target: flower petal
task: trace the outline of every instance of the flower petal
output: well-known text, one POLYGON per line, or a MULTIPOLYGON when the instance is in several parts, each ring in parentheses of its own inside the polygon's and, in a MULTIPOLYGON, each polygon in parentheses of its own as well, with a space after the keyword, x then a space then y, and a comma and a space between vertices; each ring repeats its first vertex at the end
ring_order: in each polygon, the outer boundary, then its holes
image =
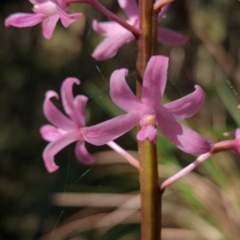
POLYGON ((92 29, 93 27, 94 31, 106 37, 110 36, 115 35, 122 31, 124 32, 127 30, 125 29, 117 23, 111 21, 107 22, 99 22, 95 20, 93 20, 92 25, 92 29))
POLYGON ((133 34, 126 30, 125 33, 122 33, 111 36, 105 39, 97 46, 91 56, 97 60, 105 60, 115 56, 119 48, 124 44, 129 42, 133 40, 134 38, 133 34))
POLYGON ((61 9, 65 10, 70 6, 70 2, 69 2, 65 0, 54 0, 54 1, 61 9))
POLYGON ((29 0, 33 5, 38 4, 44 3, 50 1, 48 0, 29 0))
POLYGON ((235 128, 234 134, 234 138, 240 138, 240 129, 238 127, 236 130, 235 128))
POLYGON ((126 82, 125 78, 128 74, 128 70, 126 69, 120 69, 122 70, 117 70, 112 73, 110 80, 110 94, 111 98, 116 105, 122 109, 127 112, 131 112, 140 110, 141 109, 143 105, 140 101, 133 93, 126 82))
POLYGON ((61 137, 63 133, 62 132, 62 131, 58 129, 51 125, 46 124, 48 125, 43 125, 40 129, 40 133, 43 139, 50 142, 54 141, 60 137, 61 137))
POLYGON ((64 27, 66 28, 75 21, 81 18, 82 16, 82 14, 80 13, 68 14, 60 9, 59 7, 57 10, 57 12, 64 27))
POLYGON ((165 89, 167 78, 168 61, 168 57, 157 55, 159 56, 155 56, 151 57, 147 65, 144 75, 143 79, 142 98, 142 102, 145 104, 152 106, 159 105, 161 99, 165 89))
POLYGON ((5 21, 5 26, 7 27, 12 26, 20 28, 26 27, 30 27, 34 26, 43 21, 44 17, 42 14, 35 14, 17 13, 9 16, 5 21))
POLYGON ((179 123, 175 121, 173 117, 170 112, 166 109, 162 107, 158 107, 158 109, 156 109, 157 119, 158 125, 162 134, 171 142, 177 147, 181 150, 187 153, 192 154, 201 154, 206 153, 212 150, 213 146, 211 142, 194 131, 179 123))
POLYGON ((85 96, 83 95, 79 95, 75 97, 74 102, 75 108, 76 110, 77 122, 81 127, 85 126, 85 112, 86 104, 88 100, 89 99, 85 96))
POLYGON ((48 17, 46 17, 42 22, 43 35, 46 39, 50 39, 52 37, 54 29, 55 29, 57 22, 59 18, 60 17, 56 14, 53 15, 48 17))
POLYGON ((51 101, 50 98, 55 97, 58 99, 58 95, 56 92, 52 91, 47 91, 46 93, 44 102, 43 107, 44 114, 50 123, 61 129, 66 130, 76 129, 77 127, 76 123, 72 121, 59 111, 51 101))
POLYGON ((146 126, 143 126, 137 134, 137 140, 142 141, 146 139, 148 139, 150 141, 154 142, 156 145, 157 139, 157 130, 154 126, 150 125, 146 126))
POLYGON ((162 8, 161 9, 158 15, 158 21, 161 21, 165 14, 167 10, 169 5, 167 5, 162 8))
POLYGON ((189 39, 189 37, 187 36, 185 36, 175 31, 161 27, 158 27, 158 42, 168 45, 173 46, 185 44, 189 39))
POLYGON ((68 77, 70 78, 66 78, 62 84, 61 89, 61 94, 62 102, 64 109, 66 113, 73 121, 73 122, 78 123, 80 122, 78 116, 79 115, 76 110, 74 103, 74 99, 72 91, 73 91, 73 85, 74 83, 78 85, 80 84, 80 80, 76 78, 72 77, 68 77))
POLYGON ((89 165, 90 164, 92 164, 96 162, 96 160, 87 150, 85 146, 85 143, 82 141, 78 141, 75 148, 75 153, 77 158, 81 163, 89 165))
POLYGON ((135 113, 130 113, 122 115, 112 119, 96 125, 89 127, 82 128, 81 131, 83 138, 88 142, 94 145, 102 145, 107 143, 119 137, 124 134, 130 130, 139 123, 141 116, 142 112, 133 112, 135 113))
POLYGON ((127 18, 133 18, 138 17, 138 6, 136 0, 130 0, 132 1, 126 0, 118 0, 120 7, 124 10, 125 14, 129 17, 127 18))
POLYGON ((46 167, 49 172, 53 172, 57 170, 59 167, 55 164, 54 160, 54 156, 62 149, 71 143, 78 140, 79 138, 79 132, 75 131, 77 132, 66 133, 56 140, 48 144, 43 153, 43 159, 46 167))
POLYGON ((183 119, 188 118, 194 115, 201 107, 205 99, 205 94, 203 90, 200 86, 196 85, 195 88, 196 90, 192 93, 175 101, 173 101, 164 105, 165 108, 169 110, 174 117, 177 118, 183 119))
POLYGON ((229 136, 234 139, 239 138, 240 138, 240 128, 238 128, 234 130, 233 131, 224 133, 224 136, 229 136))

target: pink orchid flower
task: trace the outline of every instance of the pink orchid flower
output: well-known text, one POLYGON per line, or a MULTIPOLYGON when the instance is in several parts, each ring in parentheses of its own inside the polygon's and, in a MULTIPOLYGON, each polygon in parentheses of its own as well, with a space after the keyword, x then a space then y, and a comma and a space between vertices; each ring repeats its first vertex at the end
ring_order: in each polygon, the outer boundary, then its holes
POLYGON ((138 99, 133 93, 127 84, 125 78, 128 72, 126 69, 115 70, 112 75, 110 81, 110 94, 111 98, 116 105, 128 113, 94 126, 82 128, 81 131, 86 141, 95 145, 101 145, 117 138, 131 129, 139 123, 141 128, 137 135, 137 139, 141 141, 145 139, 155 142, 157 141, 157 127, 166 138, 184 152, 192 154, 200 154, 208 152, 213 148, 213 144, 209 141, 197 133, 174 120, 177 118, 182 119, 189 118, 197 112, 204 102, 205 94, 201 87, 197 86, 194 92, 184 97, 161 106, 159 104, 164 92, 167 80, 168 58, 163 56, 152 56, 145 70, 143 84, 141 99, 138 99))
POLYGON ((234 130, 231 132, 227 132, 223 134, 226 136, 228 136, 234 139, 231 140, 227 140, 220 142, 216 144, 219 149, 228 150, 232 150, 234 153, 239 154, 240 154, 240 128, 238 128, 234 130))
POLYGON ((67 14, 66 11, 69 5, 66 0, 28 0, 34 5, 33 10, 34 14, 22 13, 16 13, 9 16, 5 21, 5 26, 12 26, 20 28, 27 27, 31 27, 36 25, 42 21, 43 36, 47 39, 51 38, 57 22, 60 19, 64 27, 68 28, 67 27, 83 15, 79 13, 73 14, 67 14))
POLYGON ((85 164, 91 164, 95 162, 94 157, 89 154, 85 147, 85 143, 80 130, 85 124, 85 116, 84 112, 87 101, 87 97, 82 95, 78 95, 74 98, 72 94, 72 88, 73 84, 80 84, 79 80, 71 77, 66 79, 63 83, 61 89, 61 94, 63 106, 68 117, 61 113, 50 100, 52 97, 59 98, 58 94, 54 91, 47 91, 46 94, 43 106, 43 110, 45 115, 48 120, 52 125, 47 124, 41 127, 40 130, 41 135, 45 140, 50 142, 45 149, 43 153, 43 157, 46 168, 50 172, 56 171, 58 168, 54 161, 54 156, 62 149, 71 143, 77 141, 75 149, 75 154, 79 161, 85 164))
MULTIPOLYGON (((106 22, 98 22, 94 20, 92 25, 94 30, 98 33, 104 36, 105 38, 96 48, 92 54, 92 56, 97 60, 105 60, 113 57, 121 46, 134 40, 135 38, 133 34, 129 31, 118 24, 112 21, 106 22)), ((164 44, 173 46, 186 43, 189 38, 183 35, 171 30, 162 27, 158 27, 158 41, 164 44)), ((120 6, 126 14, 128 18, 127 22, 131 25, 137 29, 139 29, 139 23, 138 8, 136 0, 118 0, 120 6)), ((161 20, 167 8, 168 7, 164 7, 160 13, 158 17, 159 21, 161 20)))

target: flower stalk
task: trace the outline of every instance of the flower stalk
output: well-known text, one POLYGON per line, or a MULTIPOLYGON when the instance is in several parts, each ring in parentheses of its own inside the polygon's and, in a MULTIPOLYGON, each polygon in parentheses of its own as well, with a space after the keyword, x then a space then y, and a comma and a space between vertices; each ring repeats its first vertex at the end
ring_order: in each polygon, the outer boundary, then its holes
POLYGON ((193 171, 195 168, 206 160, 213 155, 213 152, 209 152, 201 155, 193 162, 186 167, 181 170, 172 176, 167 179, 160 185, 160 189, 163 191, 169 186, 176 182, 177 181, 181 178, 185 176, 189 173, 193 171))
POLYGON ((106 144, 107 145, 111 148, 121 156, 126 159, 128 163, 137 169, 141 168, 140 167, 140 164, 138 160, 131 155, 125 150, 122 148, 117 144, 113 141, 111 141, 106 144))
POLYGON ((91 5, 101 12, 111 20, 116 22, 120 24, 120 25, 128 30, 133 33, 133 34, 136 38, 138 37, 140 33, 138 29, 134 28, 133 26, 129 24, 125 21, 120 18, 116 15, 114 14, 102 5, 102 4, 95 0, 68 0, 68 3, 85 3, 91 5))
MULTIPOLYGON (((152 142, 147 139, 143 141, 138 141, 138 145, 140 161, 140 184, 141 206, 141 240, 160 240, 160 235, 161 223, 160 219, 161 211, 160 202, 161 194, 158 187, 158 177, 157 158, 156 145, 152 142)), ((156 53, 157 39, 157 14, 153 10, 154 0, 140 0, 139 3, 140 28, 142 33, 137 40, 137 95, 140 99, 142 94, 143 75, 147 64, 151 56, 156 53)))

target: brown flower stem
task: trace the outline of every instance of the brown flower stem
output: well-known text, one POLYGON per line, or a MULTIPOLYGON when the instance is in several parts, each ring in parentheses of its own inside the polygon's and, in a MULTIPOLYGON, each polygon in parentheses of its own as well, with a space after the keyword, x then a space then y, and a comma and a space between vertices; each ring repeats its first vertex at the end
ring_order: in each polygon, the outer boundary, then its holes
MULTIPOLYGON (((160 218, 160 211, 161 207, 160 204, 161 193, 158 187, 158 165, 157 160, 156 145, 148 140, 143 141, 138 143, 140 162, 140 184, 141 206, 141 240, 160 240, 160 231, 161 227, 160 218)), ((151 56, 156 53, 157 39, 157 13, 154 12, 153 7, 155 0, 139 0, 139 8, 140 24, 140 28, 142 32, 137 41, 137 95, 140 99, 142 90, 143 75, 147 64, 151 56)))

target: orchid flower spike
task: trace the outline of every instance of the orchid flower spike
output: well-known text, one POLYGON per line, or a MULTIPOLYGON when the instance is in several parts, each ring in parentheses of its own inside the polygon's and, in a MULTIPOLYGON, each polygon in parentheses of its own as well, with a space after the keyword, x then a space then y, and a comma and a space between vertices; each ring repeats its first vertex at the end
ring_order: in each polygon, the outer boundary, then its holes
MULTIPOLYGON (((135 38, 133 34, 129 31, 118 24, 112 21, 106 22, 98 22, 94 20, 92 25, 94 30, 98 33, 104 36, 105 38, 96 48, 91 56, 97 60, 105 60, 113 57, 121 46, 134 40, 135 38)), ((171 30, 162 27, 158 27, 158 41, 161 43, 172 46, 183 44, 187 42, 189 38, 181 34, 171 30)), ((135 28, 139 30, 139 23, 138 6, 136 0, 118 0, 120 6, 123 10, 128 18, 127 22, 135 28)), ((162 19, 164 14, 168 7, 163 7, 158 16, 159 21, 162 19)))
POLYGON ((192 130, 174 120, 177 118, 182 119, 188 118, 195 114, 203 104, 205 96, 204 92, 200 86, 195 86, 196 90, 192 93, 184 97, 177 100, 161 106, 159 104, 164 92, 167 80, 168 57, 160 56, 153 56, 148 63, 144 75, 141 100, 137 98, 126 83, 125 77, 128 73, 127 69, 122 69, 114 71, 111 77, 110 84, 110 94, 111 98, 116 105, 128 113, 94 126, 82 128, 81 131, 86 141, 95 145, 102 145, 117 138, 130 130, 139 123, 141 127, 137 135, 137 139, 141 141, 148 139, 156 144, 157 138, 157 127, 165 137, 177 147, 186 153, 195 154, 200 154, 208 152, 213 148, 213 144, 208 140, 192 130))
POLYGON ((81 17, 82 15, 81 13, 71 14, 67 14, 66 11, 70 4, 65 0, 28 0, 34 5, 33 10, 34 14, 22 13, 16 13, 9 16, 5 21, 5 26, 13 26, 19 28, 27 27, 31 27, 36 25, 42 21, 42 29, 43 34, 46 39, 50 39, 51 38, 57 22, 60 19, 64 27, 66 28, 72 23, 81 17))
POLYGON ((82 95, 78 95, 74 98, 72 94, 72 87, 74 83, 79 85, 81 83, 78 79, 70 77, 65 80, 62 85, 61 90, 61 96, 64 109, 68 117, 59 111, 51 101, 51 97, 59 98, 58 94, 54 91, 47 91, 46 94, 43 106, 43 110, 45 115, 48 120, 52 125, 43 125, 40 129, 41 136, 47 141, 50 142, 44 150, 43 155, 44 162, 46 167, 49 172, 55 172, 58 168, 54 161, 54 156, 62 149, 71 143, 77 141, 75 149, 75 154, 79 161, 85 164, 91 164, 95 162, 94 157, 89 154, 85 147, 85 143, 80 130, 85 124, 85 116, 84 112, 87 101, 87 97, 82 95))

